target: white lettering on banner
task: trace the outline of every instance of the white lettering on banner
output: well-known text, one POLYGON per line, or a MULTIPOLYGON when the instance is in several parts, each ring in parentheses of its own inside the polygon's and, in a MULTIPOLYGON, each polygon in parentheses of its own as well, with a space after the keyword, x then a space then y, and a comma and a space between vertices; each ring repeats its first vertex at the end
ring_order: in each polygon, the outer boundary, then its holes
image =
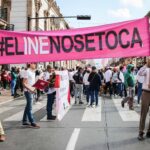
POLYGON ((34 50, 35 54, 38 54, 38 41, 37 37, 34 37, 35 42, 29 37, 27 38, 28 42, 28 48, 29 52, 28 52, 31 56, 32 52, 30 51, 34 50))
POLYGON ((48 37, 44 37, 44 36, 42 37, 36 37, 32 38, 28 37, 23 37, 24 43, 24 51, 25 55, 32 55, 33 51, 36 55, 41 54, 49 54, 49 50, 45 48, 48 47, 49 43, 45 40, 48 40, 48 37))
POLYGON ((24 43, 24 54, 27 55, 28 54, 27 49, 27 38, 25 37, 23 37, 24 43))
POLYGON ((49 54, 49 50, 44 49, 44 47, 48 46, 48 42, 45 42, 43 41, 49 39, 46 37, 39 37, 40 50, 40 54, 49 54))

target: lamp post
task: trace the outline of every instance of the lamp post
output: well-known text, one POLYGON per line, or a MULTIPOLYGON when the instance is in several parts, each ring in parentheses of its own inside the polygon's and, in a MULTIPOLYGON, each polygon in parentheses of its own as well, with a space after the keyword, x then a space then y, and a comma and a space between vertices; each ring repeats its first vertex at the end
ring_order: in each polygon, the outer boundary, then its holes
POLYGON ((89 15, 79 15, 75 16, 60 16, 56 17, 58 16, 54 17, 28 17, 28 31, 30 31, 30 21, 32 20, 36 20, 39 19, 37 20, 44 19, 52 19, 50 18, 55 19, 68 18, 76 18, 78 20, 90 20, 91 18, 91 16, 89 15))

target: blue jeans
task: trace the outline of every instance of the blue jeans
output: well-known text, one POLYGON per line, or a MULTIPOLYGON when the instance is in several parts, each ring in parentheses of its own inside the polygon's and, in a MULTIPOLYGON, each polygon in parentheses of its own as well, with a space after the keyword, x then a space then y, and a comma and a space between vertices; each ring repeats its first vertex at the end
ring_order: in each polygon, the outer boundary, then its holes
POLYGON ((86 99, 87 103, 89 103, 90 92, 90 88, 89 85, 85 85, 85 89, 86 99))
POLYGON ((47 109, 46 107, 47 111, 47 117, 51 117, 52 115, 52 110, 55 98, 56 94, 56 92, 49 94, 47 94, 47 109))
POLYGON ((89 105, 91 105, 94 103, 92 102, 96 102, 96 107, 98 104, 98 93, 99 91, 95 89, 91 89, 90 93, 91 91, 91 104, 89 105))
POLYGON ((27 91, 24 93, 26 98, 27 103, 24 111, 23 119, 23 123, 27 123, 28 119, 30 123, 34 123, 35 122, 33 116, 32 112, 33 98, 33 94, 31 94, 31 93, 27 91))
POLYGON ((118 92, 119 96, 123 97, 124 86, 123 83, 118 83, 118 92))
POLYGON ((12 80, 11 83, 11 95, 13 96, 15 93, 16 81, 17 80, 12 80))
POLYGON ((142 83, 139 83, 138 81, 138 103, 139 105, 142 93, 142 83))

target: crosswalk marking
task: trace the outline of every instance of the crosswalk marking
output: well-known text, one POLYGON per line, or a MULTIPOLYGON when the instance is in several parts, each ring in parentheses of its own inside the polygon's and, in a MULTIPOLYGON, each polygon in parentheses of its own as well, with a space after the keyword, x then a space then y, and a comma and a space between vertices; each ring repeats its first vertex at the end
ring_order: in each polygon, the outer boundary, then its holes
POLYGON ((119 114, 121 117, 123 121, 139 121, 140 117, 138 113, 135 111, 131 110, 130 111, 128 107, 122 108, 121 105, 121 99, 113 99, 113 101, 119 113, 119 114))
POLYGON ((1 114, 7 111, 14 109, 14 107, 1 107, 0 110, 0 114, 1 114))
POLYGON ((101 121, 101 111, 102 103, 100 99, 99 101, 99 106, 98 106, 95 108, 91 108, 87 107, 84 112, 82 119, 83 122, 90 121, 101 121))
POLYGON ((80 129, 79 128, 75 128, 68 143, 66 149, 67 150, 74 150, 76 145, 77 140, 80 132, 80 129))
MULTIPOLYGON (((24 110, 21 111, 5 119, 4 121, 18 121, 22 120, 23 115, 24 111, 24 110)), ((44 101, 40 104, 33 105, 33 111, 32 112, 34 113, 39 110, 43 108, 44 106, 45 108, 46 102, 47 101, 44 101)))
MULTIPOLYGON (((71 108, 75 101, 74 99, 71 99, 71 100, 70 104, 71 102, 70 106, 68 106, 65 110, 64 114, 63 115, 59 117, 58 115, 57 117, 56 111, 54 108, 53 113, 54 114, 56 115, 58 120, 61 121, 65 116, 71 108)), ((47 115, 40 120, 41 121, 47 121, 47 115)))

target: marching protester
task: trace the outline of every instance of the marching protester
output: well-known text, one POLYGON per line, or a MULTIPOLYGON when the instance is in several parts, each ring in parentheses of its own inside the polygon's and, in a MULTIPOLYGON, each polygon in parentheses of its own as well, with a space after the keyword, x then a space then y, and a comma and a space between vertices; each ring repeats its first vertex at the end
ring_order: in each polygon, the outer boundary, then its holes
POLYGON ((123 99, 121 103, 122 107, 124 107, 124 105, 127 101, 129 105, 129 109, 132 110, 134 110, 133 105, 134 95, 135 81, 133 73, 134 69, 134 65, 130 64, 127 66, 127 72, 125 74, 125 85, 127 89, 128 87, 128 92, 129 92, 128 96, 123 99))
MULTIPOLYGON (((83 83, 83 94, 86 95, 86 88, 84 82, 83 83)), ((87 71, 87 65, 84 69, 83 73, 83 77, 86 73, 87 71)))
POLYGON ((137 79, 136 77, 137 81, 137 97, 138 95, 137 102, 139 106, 140 102, 142 94, 142 87, 144 80, 144 76, 140 76, 139 74, 141 70, 139 69, 138 73, 137 74, 137 79))
POLYGON ((109 93, 111 98, 112 96, 112 85, 111 81, 112 77, 112 72, 110 67, 107 67, 106 70, 105 75, 104 73, 106 87, 105 88, 105 94, 107 94, 107 90, 109 87, 109 93))
POLYGON ((101 69, 98 71, 98 73, 101 79, 101 83, 100 92, 100 97, 103 93, 104 95, 105 85, 105 80, 104 75, 104 71, 105 70, 101 69))
POLYGON ((124 77, 123 70, 123 66, 120 66, 118 74, 118 93, 121 98, 124 96, 124 92, 123 94, 124 88, 124 77))
POLYGON ((90 92, 90 88, 89 84, 90 84, 88 80, 90 74, 90 70, 89 67, 83 77, 83 82, 85 86, 85 92, 86 96, 87 106, 89 106, 89 102, 90 92))
POLYGON ((16 68, 14 67, 12 67, 11 72, 11 96, 14 96, 15 98, 15 89, 17 81, 17 77, 16 68))
POLYGON ((35 119, 34 119, 32 111, 33 99, 33 94, 35 93, 35 89, 32 87, 35 83, 35 75, 36 63, 30 63, 29 66, 28 70, 26 72, 25 70, 23 82, 24 88, 24 92, 26 100, 26 106, 24 112, 22 123, 25 126, 31 126, 33 128, 37 128, 37 129, 41 127, 35 123, 35 119), (30 124, 28 122, 29 120, 30 124))
POLYGON ((14 98, 21 96, 17 93, 18 89, 20 89, 20 80, 21 82, 20 77, 20 68, 16 68, 16 76, 17 74, 16 79, 16 84, 14 92, 14 98))
POLYGON ((79 99, 79 104, 83 104, 82 100, 81 99, 82 92, 83 86, 83 69, 80 67, 79 67, 77 72, 74 74, 73 78, 75 81, 75 104, 77 104, 77 99, 79 99))
POLYGON ((115 68, 113 69, 112 78, 112 87, 113 91, 112 89, 114 97, 118 94, 118 90, 117 92, 118 86, 117 88, 118 84, 118 75, 117 68, 115 68))
POLYGON ((4 129, 3 129, 1 121, 0 122, 0 142, 4 142, 5 140, 5 136, 4 129))
POLYGON ((55 120, 56 118, 56 116, 52 115, 53 106, 56 96, 56 91, 54 87, 55 82, 55 78, 56 76, 54 70, 49 64, 47 67, 47 70, 44 75, 44 80, 50 82, 48 88, 45 89, 45 91, 47 94, 47 108, 46 106, 47 114, 47 120, 55 120))
POLYGON ((8 77, 8 74, 6 70, 3 70, 1 75, 1 79, 3 87, 3 89, 7 89, 6 88, 8 84, 8 79, 7 81, 8 77))
POLYGON ((94 101, 97 108, 98 104, 98 95, 100 88, 101 84, 101 80, 99 75, 96 70, 96 68, 94 65, 92 68, 92 72, 90 74, 88 80, 90 84, 90 89, 91 97, 91 101, 90 106, 93 106, 94 105, 94 101))
POLYGON ((70 91, 71 98, 72 97, 74 97, 75 93, 75 83, 73 78, 74 72, 71 68, 68 73, 69 77, 70 91))
MULTIPOLYGON (((146 65, 140 69, 139 74, 139 76, 144 76, 144 80, 142 90, 143 90, 142 94, 141 109, 140 121, 139 128, 139 134, 138 138, 139 140, 143 140, 144 138, 144 133, 145 125, 146 117, 148 113, 150 105, 150 58, 148 58, 147 63, 147 65, 146 65)), ((149 121, 148 131, 147 129, 146 137, 149 138, 150 138, 150 123, 149 121)))

